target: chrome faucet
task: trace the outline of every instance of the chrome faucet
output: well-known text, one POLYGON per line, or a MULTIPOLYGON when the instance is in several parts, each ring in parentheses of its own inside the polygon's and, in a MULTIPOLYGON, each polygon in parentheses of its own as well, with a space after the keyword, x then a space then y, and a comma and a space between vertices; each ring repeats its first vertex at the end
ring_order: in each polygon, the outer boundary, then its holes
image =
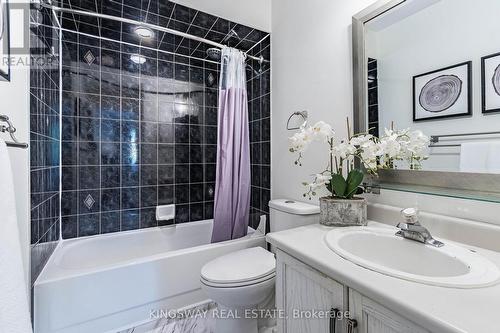
POLYGON ((430 233, 427 228, 423 227, 418 220, 418 210, 414 208, 406 208, 401 211, 402 216, 403 216, 406 222, 398 223, 397 227, 401 230, 396 233, 396 235, 404 238, 416 241, 436 247, 441 247, 445 244, 441 242, 434 239, 430 233))

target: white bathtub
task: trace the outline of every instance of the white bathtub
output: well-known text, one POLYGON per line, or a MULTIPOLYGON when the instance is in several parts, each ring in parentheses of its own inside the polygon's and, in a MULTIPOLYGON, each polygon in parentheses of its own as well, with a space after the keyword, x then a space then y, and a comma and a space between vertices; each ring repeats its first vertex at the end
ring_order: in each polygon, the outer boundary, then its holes
POLYGON ((160 228, 156 228, 62 241, 58 246, 34 285, 34 321, 35 333, 64 332, 92 333, 111 332, 146 322, 151 319, 151 310, 163 309, 174 310, 207 300, 200 288, 199 275, 202 266, 207 262, 217 257, 240 249, 258 246, 265 247, 265 236, 260 232, 249 228, 249 234, 244 238, 210 245, 213 220, 207 220, 160 228))

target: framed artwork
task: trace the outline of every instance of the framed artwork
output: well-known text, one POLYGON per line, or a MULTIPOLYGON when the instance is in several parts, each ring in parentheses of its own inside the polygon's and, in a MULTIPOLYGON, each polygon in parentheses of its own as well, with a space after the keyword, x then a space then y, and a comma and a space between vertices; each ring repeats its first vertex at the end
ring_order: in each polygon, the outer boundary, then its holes
POLYGON ((419 75, 413 77, 413 121, 420 121, 467 116, 472 115, 472 62, 466 62, 419 75))
POLYGON ((482 112, 485 113, 500 112, 500 53, 496 53, 482 58, 482 112))
POLYGON ((10 81, 10 65, 9 61, 5 61, 5 59, 10 59, 9 23, 9 9, 8 0, 0 0, 0 59, 3 59, 0 62, 0 81, 10 81))

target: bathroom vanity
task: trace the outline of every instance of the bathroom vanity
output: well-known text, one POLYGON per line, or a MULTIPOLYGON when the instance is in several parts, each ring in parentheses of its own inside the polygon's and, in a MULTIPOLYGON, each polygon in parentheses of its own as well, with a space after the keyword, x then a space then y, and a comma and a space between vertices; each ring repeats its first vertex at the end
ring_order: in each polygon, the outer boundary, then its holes
POLYGON ((327 333, 346 332, 354 332, 357 327, 361 332, 374 333, 401 332, 428 332, 428 331, 356 291, 338 282, 332 278, 280 250, 277 255, 278 261, 277 269, 278 275, 277 294, 278 308, 284 309, 291 318, 280 320, 280 332, 323 332, 327 333), (324 309, 332 314, 331 318, 311 320, 312 317, 321 315, 307 311, 315 309, 324 309), (350 317, 343 320, 336 319, 333 313, 349 311, 350 317))
MULTIPOLYGON (((371 333, 470 332, 498 332, 498 327, 494 320, 484 320, 496 317, 500 306, 500 285, 496 284, 479 288, 435 286, 394 277, 368 269, 343 258, 330 249, 326 241, 328 233, 334 229, 316 224, 267 235, 267 241, 277 248, 277 261, 276 300, 277 307, 283 314, 278 322, 278 331, 288 333, 303 332, 326 333, 371 333), (327 314, 340 311, 339 321, 327 314), (341 320, 342 314, 347 316, 341 320)), ((465 245, 457 244, 465 249, 473 251, 496 266, 500 265, 500 253, 465 245)), ((396 232, 397 228, 370 221, 369 228, 396 232)), ((416 246, 428 246, 407 240, 401 240, 416 246)), ((447 245, 454 242, 442 239, 447 245)))

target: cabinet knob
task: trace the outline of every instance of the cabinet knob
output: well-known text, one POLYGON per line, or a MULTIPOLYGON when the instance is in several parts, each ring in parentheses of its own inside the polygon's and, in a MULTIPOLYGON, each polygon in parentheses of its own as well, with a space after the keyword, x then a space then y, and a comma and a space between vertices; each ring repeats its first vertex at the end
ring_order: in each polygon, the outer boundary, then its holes
POLYGON ((347 318, 346 320, 347 332, 348 333, 353 333, 355 332, 358 325, 358 322, 354 319, 347 318))

